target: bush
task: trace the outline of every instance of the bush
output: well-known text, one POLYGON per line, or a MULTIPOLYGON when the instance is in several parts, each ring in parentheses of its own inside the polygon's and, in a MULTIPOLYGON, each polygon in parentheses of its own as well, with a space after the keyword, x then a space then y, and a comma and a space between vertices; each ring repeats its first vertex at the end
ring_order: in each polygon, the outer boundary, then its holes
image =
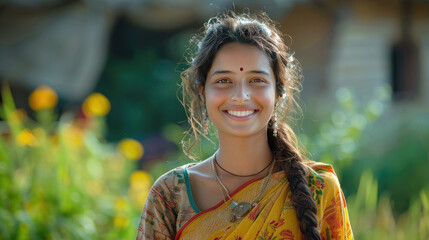
POLYGON ((2 123, 0 145, 0 239, 133 239, 136 234, 136 226, 152 180, 150 175, 143 171, 134 171, 137 165, 133 160, 138 160, 144 152, 141 146, 136 140, 126 139, 120 142, 118 149, 114 144, 103 142, 105 116, 110 109, 110 102, 101 94, 93 94, 86 99, 82 107, 83 114, 76 118, 74 113, 66 113, 57 120, 54 108, 57 101, 56 93, 46 86, 35 90, 30 97, 30 106, 35 110, 36 120, 29 119, 23 110, 16 109, 9 89, 3 88, 3 103, 1 107, 2 123))

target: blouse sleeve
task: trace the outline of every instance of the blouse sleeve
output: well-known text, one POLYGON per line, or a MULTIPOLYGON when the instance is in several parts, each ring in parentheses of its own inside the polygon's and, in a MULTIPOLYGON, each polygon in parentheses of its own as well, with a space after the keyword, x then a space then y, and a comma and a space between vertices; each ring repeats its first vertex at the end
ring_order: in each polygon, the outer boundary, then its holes
POLYGON ((169 239, 174 239, 176 230, 175 229, 175 225, 174 202, 169 199, 169 195, 168 189, 165 185, 165 183, 161 178, 156 181, 150 190, 147 198, 145 206, 142 212, 141 219, 139 224, 138 229, 136 240, 169 239))
POLYGON ((351 227, 349 220, 347 208, 345 198, 340 186, 338 179, 333 170, 331 171, 327 171, 320 174, 322 176, 325 186, 323 193, 322 204, 318 206, 322 206, 321 213, 322 217, 321 220, 321 235, 322 239, 332 239, 351 240, 353 239, 353 235, 351 227))

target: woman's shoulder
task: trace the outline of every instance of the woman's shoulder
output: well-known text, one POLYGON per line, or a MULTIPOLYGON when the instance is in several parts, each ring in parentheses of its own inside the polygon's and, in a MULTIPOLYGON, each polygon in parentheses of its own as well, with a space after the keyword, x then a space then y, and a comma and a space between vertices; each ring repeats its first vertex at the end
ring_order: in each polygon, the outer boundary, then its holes
POLYGON ((186 164, 170 170, 159 177, 154 183, 150 189, 148 196, 147 201, 172 211, 176 214, 184 209, 186 209, 190 206, 188 198, 189 178, 187 174, 187 169, 191 164, 186 164))
POLYGON ((309 172, 309 176, 311 176, 319 178, 333 178, 337 179, 337 178, 336 174, 332 165, 321 162, 312 161, 308 160, 310 161, 306 161, 305 164, 308 168, 309 172))
POLYGON ((194 165, 192 164, 187 164, 180 166, 170 170, 165 173, 158 178, 154 183, 152 187, 152 188, 163 189, 171 191, 178 187, 183 186, 185 187, 187 175, 187 169, 188 167, 194 165))
POLYGON ((304 163, 308 166, 309 171, 308 178, 308 185, 311 192, 315 201, 320 204, 320 202, 322 195, 331 194, 340 190, 340 186, 339 181, 332 165, 320 162, 310 161, 304 163))

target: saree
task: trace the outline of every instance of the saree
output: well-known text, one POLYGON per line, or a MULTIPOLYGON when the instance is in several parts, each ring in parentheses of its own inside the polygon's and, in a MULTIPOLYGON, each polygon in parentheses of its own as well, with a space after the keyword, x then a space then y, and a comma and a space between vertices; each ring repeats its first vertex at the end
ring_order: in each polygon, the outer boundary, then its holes
MULTIPOLYGON (((271 175, 260 202, 240 219, 231 222, 232 213, 229 207, 231 200, 226 199, 209 209, 203 211, 199 211, 188 191, 186 171, 183 171, 183 187, 182 196, 174 196, 178 204, 174 207, 184 208, 185 216, 179 212, 183 211, 177 208, 173 215, 171 210, 153 206, 158 210, 154 211, 145 207, 146 211, 159 214, 149 218, 151 226, 140 225, 138 239, 190 239, 231 240, 255 239, 262 240, 268 239, 282 240, 303 239, 292 200, 292 195, 289 188, 289 183, 284 172, 278 172, 271 175), (182 197, 182 200, 177 200, 182 197)), ((349 221, 345 199, 332 166, 322 163, 310 162, 306 164, 309 168, 308 186, 318 208, 317 216, 318 222, 318 229, 321 234, 322 239, 353 239, 353 234, 349 221)), ((252 202, 258 194, 265 179, 259 177, 244 184, 229 195, 237 202, 252 202)), ((169 203, 171 208, 173 202, 165 198, 164 203, 169 203)), ((148 220, 143 213, 141 223, 148 220)))

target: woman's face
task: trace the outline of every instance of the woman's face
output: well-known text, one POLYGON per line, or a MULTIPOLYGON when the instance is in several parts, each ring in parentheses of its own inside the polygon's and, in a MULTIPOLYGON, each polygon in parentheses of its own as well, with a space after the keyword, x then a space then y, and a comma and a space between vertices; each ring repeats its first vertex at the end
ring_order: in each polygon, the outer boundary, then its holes
POLYGON ((212 65, 207 75, 204 91, 207 111, 210 119, 218 129, 219 135, 224 134, 242 137, 247 137, 259 134, 266 134, 268 121, 269 121, 274 111, 275 97, 275 78, 268 58, 265 53, 254 46, 249 44, 235 43, 228 43, 221 47, 215 57, 212 65))

